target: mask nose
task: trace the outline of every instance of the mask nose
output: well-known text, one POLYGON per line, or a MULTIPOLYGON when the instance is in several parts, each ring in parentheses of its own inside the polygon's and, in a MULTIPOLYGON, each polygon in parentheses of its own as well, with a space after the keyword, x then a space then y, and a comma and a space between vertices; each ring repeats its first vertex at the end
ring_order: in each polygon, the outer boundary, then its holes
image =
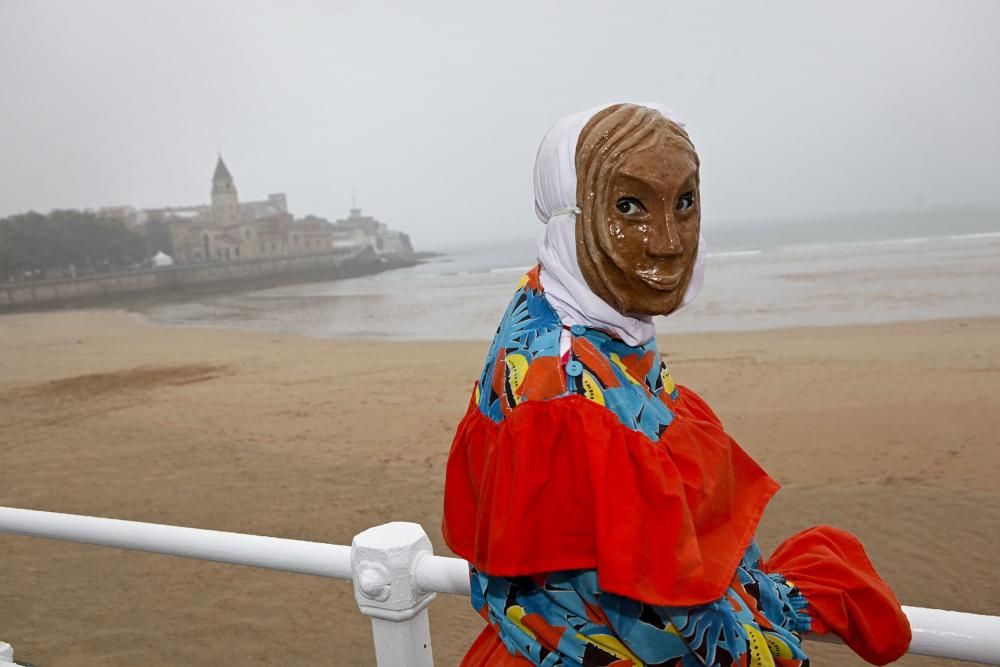
POLYGON ((680 238, 675 225, 668 215, 660 224, 656 225, 650 230, 647 240, 647 251, 650 256, 657 257, 668 257, 680 255, 683 249, 680 238))

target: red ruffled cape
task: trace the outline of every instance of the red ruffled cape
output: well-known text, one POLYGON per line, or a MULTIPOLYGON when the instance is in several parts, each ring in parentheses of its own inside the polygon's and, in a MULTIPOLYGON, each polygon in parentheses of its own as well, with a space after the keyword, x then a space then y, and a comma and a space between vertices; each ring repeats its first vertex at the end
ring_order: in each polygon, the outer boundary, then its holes
POLYGON ((766 506, 779 486, 724 431, 717 417, 696 393, 680 386, 678 399, 669 405, 675 416, 658 443, 624 426, 611 411, 579 395, 522 403, 498 425, 486 417, 471 403, 455 437, 447 466, 443 531, 448 547, 481 570, 493 576, 520 576, 574 569, 596 569, 601 589, 655 605, 691 606, 717 600, 726 590, 766 506))

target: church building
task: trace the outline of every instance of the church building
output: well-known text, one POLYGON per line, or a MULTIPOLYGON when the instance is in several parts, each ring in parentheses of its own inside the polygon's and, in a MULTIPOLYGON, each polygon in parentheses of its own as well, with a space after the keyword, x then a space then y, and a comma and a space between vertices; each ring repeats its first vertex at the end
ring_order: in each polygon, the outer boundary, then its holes
POLYGON ((219 154, 212 179, 211 204, 144 210, 147 232, 152 243, 181 263, 213 261, 227 261, 328 252, 333 250, 332 231, 329 224, 320 219, 311 217, 297 221, 288 211, 286 194, 270 194, 266 200, 240 202, 234 178, 219 154))

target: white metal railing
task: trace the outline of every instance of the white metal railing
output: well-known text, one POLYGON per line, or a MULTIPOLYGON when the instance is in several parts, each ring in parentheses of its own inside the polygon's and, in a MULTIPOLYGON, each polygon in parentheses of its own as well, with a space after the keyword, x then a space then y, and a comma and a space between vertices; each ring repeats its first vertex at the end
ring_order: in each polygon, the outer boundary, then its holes
MULTIPOLYGON (((77 542, 351 580, 360 611, 371 618, 378 666, 429 667, 433 664, 427 607, 438 592, 469 596, 468 564, 463 560, 433 555, 430 540, 418 523, 394 522, 371 528, 354 537, 351 547, 297 540, 12 508, 0 508, 0 532, 77 542)), ((909 653, 1000 665, 1000 617, 926 608, 903 607, 914 631, 909 653)), ((10 646, 0 642, 0 665, 14 660, 10 646)))

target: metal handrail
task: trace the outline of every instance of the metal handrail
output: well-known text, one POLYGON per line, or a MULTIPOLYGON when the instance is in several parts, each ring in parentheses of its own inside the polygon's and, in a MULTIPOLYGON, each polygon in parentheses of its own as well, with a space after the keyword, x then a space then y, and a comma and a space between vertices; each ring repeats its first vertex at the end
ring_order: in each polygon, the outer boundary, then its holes
MULTIPOLYGON (((158 524, 12 508, 0 507, 0 532, 99 545, 350 580, 354 582, 355 596, 363 613, 372 618, 379 664, 424 666, 433 664, 425 608, 437 592, 469 596, 468 564, 460 559, 433 555, 426 535, 417 524, 396 522, 372 528, 356 536, 352 546, 339 545, 158 524)), ((1000 665, 1000 617, 917 607, 903 607, 914 633, 909 653, 1000 665)))
POLYGON ((350 562, 350 547, 298 540, 96 517, 12 508, 0 508, 0 532, 142 551, 350 580, 352 576, 350 562))

